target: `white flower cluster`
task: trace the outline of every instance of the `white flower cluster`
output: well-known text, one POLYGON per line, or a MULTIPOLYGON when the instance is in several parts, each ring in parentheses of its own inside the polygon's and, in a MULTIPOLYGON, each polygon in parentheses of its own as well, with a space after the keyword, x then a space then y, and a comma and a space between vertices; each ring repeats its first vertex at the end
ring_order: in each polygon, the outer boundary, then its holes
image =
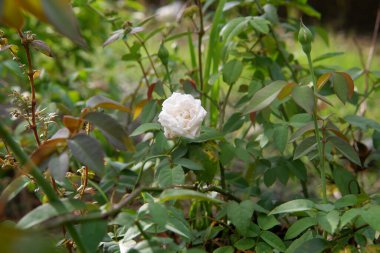
POLYGON ((186 137, 192 139, 200 135, 200 127, 204 119, 207 114, 206 110, 201 106, 201 101, 198 99, 196 99, 191 95, 174 92, 171 96, 164 101, 162 105, 162 110, 158 118, 159 123, 164 127, 164 133, 167 138, 173 138, 177 136, 181 136, 186 137))

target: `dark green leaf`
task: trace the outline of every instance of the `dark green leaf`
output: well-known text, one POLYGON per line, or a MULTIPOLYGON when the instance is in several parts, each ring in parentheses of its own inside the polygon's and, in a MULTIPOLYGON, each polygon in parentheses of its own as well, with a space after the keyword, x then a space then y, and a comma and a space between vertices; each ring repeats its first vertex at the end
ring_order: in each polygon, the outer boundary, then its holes
POLYGON ((234 243, 234 247, 238 249, 239 250, 244 250, 242 251, 250 249, 255 245, 255 240, 250 238, 244 238, 242 239, 241 239, 234 243))
POLYGON ((262 231, 261 235, 260 236, 264 241, 274 248, 280 251, 280 252, 284 252, 286 249, 286 247, 282 240, 275 234, 269 231, 262 231))
POLYGON ((343 168, 338 166, 335 166, 333 170, 333 177, 336 185, 339 189, 342 194, 342 195, 353 194, 358 194, 360 191, 359 185, 354 175, 353 176, 350 172, 343 168))
POLYGON ((356 195, 350 194, 348 194, 339 199, 334 203, 335 207, 335 208, 340 209, 345 207, 352 206, 356 205, 358 203, 358 199, 356 195))
POLYGON ((227 121, 223 127, 223 132, 226 133, 230 133, 237 130, 241 128, 241 127, 244 123, 244 121, 245 117, 240 113, 234 113, 227 121))
POLYGON ((316 149, 317 145, 316 139, 315 136, 312 136, 305 139, 299 144, 297 146, 295 150, 293 159, 296 160, 316 149))
POLYGON ((198 163, 186 158, 182 158, 175 162, 178 164, 182 166, 191 170, 204 170, 203 166, 201 165, 203 164, 198 163))
POLYGON ((88 112, 84 118, 94 124, 105 136, 110 143, 116 148, 120 150, 126 150, 126 147, 131 141, 128 136, 124 129, 115 119, 108 115, 100 112, 88 112))
POLYGON ((42 4, 44 12, 50 24, 52 24, 57 30, 57 31, 61 33, 76 43, 86 48, 86 43, 83 39, 80 34, 79 27, 76 20, 74 13, 69 3, 65 1, 53 0, 42 0, 42 4))
POLYGON ((351 145, 350 145, 345 141, 340 138, 335 136, 332 136, 328 138, 328 142, 330 143, 338 150, 348 159, 354 163, 360 166, 361 166, 361 162, 359 157, 357 153, 351 145))
POLYGON ((168 220, 168 211, 165 207, 165 206, 159 203, 150 203, 148 209, 153 221, 154 222, 159 225, 161 226, 165 226, 168 220))
POLYGON ((94 220, 96 221, 91 221, 85 222, 80 224, 79 229, 80 236, 86 239, 82 240, 86 249, 87 249, 87 252, 96 252, 99 244, 101 242, 107 231, 107 221, 105 220, 94 220))
POLYGON ((294 252, 295 253, 306 253, 304 252, 311 253, 321 253, 326 249, 330 246, 329 245, 327 241, 323 239, 319 238, 313 238, 311 239, 306 241, 301 244, 294 252))
POLYGON ((104 152, 101 146, 97 140, 91 137, 84 134, 79 134, 68 140, 68 147, 70 148, 72 155, 82 163, 88 166, 92 170, 93 170, 97 173, 102 174, 104 167, 104 152))
POLYGON ((288 142, 288 127, 285 125, 279 125, 274 128, 273 137, 275 146, 276 146, 281 153, 283 153, 285 149, 288 142))
POLYGON ((330 234, 334 234, 338 226, 339 222, 339 213, 337 210, 333 210, 327 213, 327 214, 322 212, 318 213, 317 219, 319 224, 324 230, 330 234))
POLYGON ((225 246, 221 247, 213 251, 213 253, 234 253, 235 250, 234 249, 232 246, 225 246))

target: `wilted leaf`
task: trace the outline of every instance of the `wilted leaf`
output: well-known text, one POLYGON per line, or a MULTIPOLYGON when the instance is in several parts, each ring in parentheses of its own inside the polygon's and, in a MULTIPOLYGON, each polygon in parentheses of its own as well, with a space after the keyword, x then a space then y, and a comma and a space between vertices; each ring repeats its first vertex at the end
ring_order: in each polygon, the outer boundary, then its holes
POLYGON ((70 133, 75 133, 81 130, 82 125, 84 121, 82 119, 68 115, 64 115, 66 116, 63 116, 63 124, 68 130, 69 128, 70 133))
POLYGON ((278 95, 277 97, 280 101, 281 100, 285 98, 291 94, 293 90, 294 87, 298 85, 297 84, 293 82, 289 82, 291 83, 287 83, 285 87, 283 87, 281 91, 278 95))
POLYGON ((50 139, 44 142, 32 153, 31 158, 32 162, 37 166, 50 157, 53 153, 57 151, 58 148, 64 148, 67 144, 67 139, 65 138, 57 138, 55 139, 50 139))
POLYGON ((318 89, 320 89, 325 85, 332 75, 332 73, 330 72, 326 73, 325 72, 322 76, 321 75, 317 81, 317 85, 318 89))

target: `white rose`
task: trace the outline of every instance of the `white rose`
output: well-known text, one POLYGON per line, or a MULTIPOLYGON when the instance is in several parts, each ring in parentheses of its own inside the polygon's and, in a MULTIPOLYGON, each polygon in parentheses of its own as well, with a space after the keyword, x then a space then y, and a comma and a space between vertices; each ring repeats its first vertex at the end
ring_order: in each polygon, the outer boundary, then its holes
POLYGON ((159 123, 164 127, 164 133, 167 138, 172 138, 177 136, 181 136, 186 137, 192 139, 200 135, 200 127, 207 113, 205 109, 201 105, 201 101, 188 94, 183 94, 174 92, 171 96, 164 101, 162 105, 162 110, 158 118, 159 123))

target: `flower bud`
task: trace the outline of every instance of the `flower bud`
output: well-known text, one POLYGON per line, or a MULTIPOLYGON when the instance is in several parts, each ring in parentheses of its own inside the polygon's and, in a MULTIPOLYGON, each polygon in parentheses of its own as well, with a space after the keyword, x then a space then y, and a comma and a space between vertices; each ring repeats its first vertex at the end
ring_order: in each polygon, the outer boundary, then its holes
POLYGON ((169 53, 165 46, 163 45, 165 44, 161 44, 161 45, 158 52, 158 56, 159 58, 163 64, 163 65, 167 66, 168 65, 169 57, 169 53))
POLYGON ((298 35, 298 40, 302 46, 303 50, 306 54, 309 54, 311 51, 311 44, 313 37, 312 33, 311 32, 301 21, 300 28, 298 35))

